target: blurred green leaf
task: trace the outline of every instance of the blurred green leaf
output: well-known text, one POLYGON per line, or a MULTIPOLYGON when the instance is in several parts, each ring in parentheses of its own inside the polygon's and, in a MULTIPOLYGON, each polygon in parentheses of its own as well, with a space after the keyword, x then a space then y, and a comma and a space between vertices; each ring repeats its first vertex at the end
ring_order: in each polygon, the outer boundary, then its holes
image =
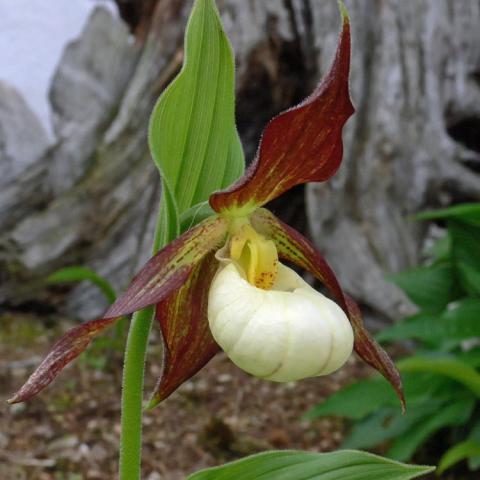
POLYGON ((427 357, 413 356, 397 362, 397 366, 401 372, 429 372, 444 375, 462 384, 474 393, 480 399, 480 375, 476 370, 466 363, 452 356, 435 356, 427 357))
POLYGON ((480 443, 476 441, 472 440, 466 440, 462 442, 455 445, 445 452, 440 461, 438 469, 438 473, 440 474, 462 461, 476 456, 480 457, 480 443))
POLYGON ((450 302, 458 297, 455 279, 455 271, 453 266, 449 263, 443 263, 441 264, 434 264, 430 266, 416 267, 388 277, 390 279, 405 292, 410 299, 423 310, 433 312, 440 311, 450 302))
MULTIPOLYGON (((443 428, 450 426, 455 426, 464 425, 469 419, 475 405, 475 399, 472 397, 468 397, 444 405, 440 408, 437 407, 431 414, 424 417, 407 431, 397 438, 393 443, 387 454, 390 457, 400 461, 406 461, 411 458, 416 450, 427 440, 437 432, 443 428)), ((431 403, 435 403, 433 399, 431 403)))
POLYGON ((480 369, 480 348, 477 347, 470 350, 466 351, 459 352, 456 356, 457 359, 467 364, 476 369, 480 369))
POLYGON ((376 411, 365 419, 355 424, 351 431, 342 444, 342 448, 371 448, 387 440, 400 436, 420 422, 426 417, 435 413, 444 403, 440 401, 432 400, 430 402, 408 409, 405 415, 397 409, 389 407, 376 411))
POLYGON ((434 257, 437 262, 447 262, 451 260, 451 238, 447 230, 442 237, 437 240, 427 249, 426 253, 430 256, 434 257))
POLYGON ((308 452, 284 451, 273 451, 255 455, 218 467, 208 469, 189 476, 187 480, 331 480, 335 479, 350 480, 411 480, 435 470, 431 467, 405 465, 364 452, 350 451, 341 451, 323 454, 308 452))
POLYGON ((107 299, 110 304, 114 303, 116 296, 115 291, 110 283, 104 278, 91 269, 86 267, 73 266, 58 270, 47 277, 47 283, 65 283, 87 281, 91 282, 99 288, 107 299))
MULTIPOLYGON (((395 407, 396 412, 398 400, 388 383, 380 376, 358 382, 343 388, 331 396, 324 402, 312 408, 304 417, 308 419, 334 415, 356 420, 361 419, 385 406, 395 407)), ((428 373, 406 372, 402 377, 407 404, 409 408, 418 403, 424 403, 433 397, 440 398, 445 398, 445 391, 449 391, 452 386, 452 381, 442 376, 428 373)))
POLYGON ((185 61, 181 72, 160 97, 151 118, 149 132, 149 144, 155 162, 160 171, 166 193, 162 198, 168 205, 170 221, 176 215, 181 215, 193 205, 206 201, 213 191, 227 187, 242 174, 244 169, 244 158, 234 119, 234 59, 232 49, 223 29, 214 0, 196 0, 187 28, 185 40, 185 61))
POLYGON ((452 239, 452 251, 460 281, 464 289, 470 294, 476 296, 480 295, 480 228, 458 222, 450 221, 448 226, 452 239))
POLYGON ((480 226, 480 203, 466 203, 464 204, 455 206, 444 209, 432 211, 426 211, 415 216, 415 219, 420 220, 427 220, 456 219, 474 225, 480 226))
POLYGON ((384 342, 388 341, 406 339, 415 339, 427 342, 439 344, 445 341, 451 342, 480 337, 480 299, 468 298, 454 303, 438 317, 421 313, 406 321, 399 322, 377 335, 377 340, 384 342))
POLYGON ((394 393, 389 384, 383 379, 378 377, 358 382, 343 388, 331 396, 324 402, 314 407, 304 415, 304 418, 309 419, 331 415, 340 416, 352 419, 359 419, 363 418, 370 413, 386 403, 389 404, 397 401, 394 393))

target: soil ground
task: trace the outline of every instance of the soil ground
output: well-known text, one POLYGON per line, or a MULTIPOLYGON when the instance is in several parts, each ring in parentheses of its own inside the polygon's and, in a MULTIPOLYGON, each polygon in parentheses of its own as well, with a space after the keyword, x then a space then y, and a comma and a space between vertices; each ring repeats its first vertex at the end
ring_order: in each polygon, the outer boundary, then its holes
MULTIPOLYGON (((342 386, 368 374, 370 370, 353 357, 348 365, 332 376, 288 384, 278 384, 257 379, 244 374, 223 355, 218 355, 199 373, 156 409, 145 414, 143 422, 144 432, 143 477, 147 480, 183 480, 188 473, 268 449, 302 449, 316 451, 329 451, 338 447, 346 427, 340 419, 301 420, 302 414, 342 386)), ((106 353, 97 348, 70 367, 48 389, 26 404, 7 406, 4 401, 26 379, 56 338, 72 324, 65 320, 54 318, 47 321, 34 316, 3 314, 0 318, 0 480, 91 480, 116 478, 119 432, 122 353, 106 353)), ((152 389, 160 373, 161 349, 157 333, 152 336, 146 380, 148 393, 152 389)))

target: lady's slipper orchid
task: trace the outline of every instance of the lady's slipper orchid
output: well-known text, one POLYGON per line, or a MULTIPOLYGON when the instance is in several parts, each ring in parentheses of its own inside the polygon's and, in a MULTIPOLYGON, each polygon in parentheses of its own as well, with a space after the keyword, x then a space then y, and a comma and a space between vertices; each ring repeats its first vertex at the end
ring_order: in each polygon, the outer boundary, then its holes
POLYGON ((208 318, 213 337, 235 364, 252 375, 277 382, 293 381, 312 376, 327 375, 341 367, 352 353, 354 340, 352 328, 343 310, 335 303, 314 290, 295 272, 282 264, 278 265, 278 272, 274 282, 269 289, 258 288, 250 283, 242 267, 228 260, 227 265, 219 270, 210 287, 208 306, 208 318))
POLYGON ((389 380, 404 404, 400 376, 389 357, 364 328, 360 312, 355 302, 342 291, 330 267, 307 239, 277 218, 262 206, 296 185, 313 181, 326 181, 337 171, 343 155, 342 128, 354 111, 349 95, 350 27, 346 11, 342 7, 343 27, 332 68, 313 94, 299 105, 277 116, 265 128, 256 158, 244 176, 228 189, 211 195, 209 203, 215 214, 183 234, 152 258, 133 280, 127 290, 110 308, 104 318, 79 325, 64 336, 10 402, 25 401, 47 386, 67 364, 79 355, 96 336, 123 316, 156 304, 156 315, 164 341, 164 371, 152 398, 151 407, 163 400, 200 369, 222 348, 237 365, 254 375, 276 381, 287 381, 331 373, 345 363, 353 347, 361 358, 379 371, 389 380), (328 288, 337 303, 316 292, 295 273, 279 262, 279 258, 293 263, 310 272, 328 288))

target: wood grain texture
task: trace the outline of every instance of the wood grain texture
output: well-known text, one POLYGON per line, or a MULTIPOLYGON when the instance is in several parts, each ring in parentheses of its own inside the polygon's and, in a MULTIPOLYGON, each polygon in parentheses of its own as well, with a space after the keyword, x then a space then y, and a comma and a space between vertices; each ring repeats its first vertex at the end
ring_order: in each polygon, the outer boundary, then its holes
MULTIPOLYGON (((480 4, 471 0, 346 0, 352 23, 352 96, 357 112, 344 133, 345 157, 339 172, 328 185, 312 185, 306 188, 309 225, 313 239, 329 260, 345 288, 381 320, 396 318, 413 308, 397 288, 385 281, 384 274, 398 271, 418 261, 420 248, 431 233, 424 226, 408 221, 406 215, 427 208, 480 198, 479 154, 480 100, 480 4)), ((38 133, 37 157, 25 172, 19 167, 1 192, 0 231, 0 303, 8 307, 39 301, 82 318, 94 318, 106 308, 100 293, 84 284, 70 292, 46 290, 41 280, 58 267, 82 263, 97 269, 121 290, 150 253, 157 203, 160 195, 158 177, 147 150, 147 121, 157 96, 181 67, 183 32, 191 2, 187 0, 159 0, 142 41, 130 42, 128 27, 107 14, 96 12, 76 46, 67 49, 54 79, 51 96, 54 108, 57 143, 45 153, 38 133)), ((253 158, 261 131, 270 118, 309 95, 332 61, 338 33, 339 17, 337 2, 305 0, 217 0, 237 55, 238 124, 248 160, 253 158)), ((275 213, 299 219, 303 205, 300 189, 275 213)), ((9 142, 8 151, 14 150, 13 140, 5 140, 0 127, 1 145, 9 142)), ((6 149, 0 149, 0 165, 5 165, 6 149)), ((9 120, 0 110, 0 126, 9 120)))

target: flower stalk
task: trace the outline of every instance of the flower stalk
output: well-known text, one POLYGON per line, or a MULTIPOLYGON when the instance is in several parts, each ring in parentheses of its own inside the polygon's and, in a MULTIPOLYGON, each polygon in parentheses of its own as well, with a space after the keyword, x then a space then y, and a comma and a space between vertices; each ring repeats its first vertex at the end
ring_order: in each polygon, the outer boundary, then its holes
POLYGON ((141 476, 142 425, 142 419, 144 388, 144 379, 146 356, 149 336, 154 316, 154 307, 152 306, 135 313, 132 317, 125 352, 122 386, 120 454, 119 465, 119 480, 139 480, 141 476))

